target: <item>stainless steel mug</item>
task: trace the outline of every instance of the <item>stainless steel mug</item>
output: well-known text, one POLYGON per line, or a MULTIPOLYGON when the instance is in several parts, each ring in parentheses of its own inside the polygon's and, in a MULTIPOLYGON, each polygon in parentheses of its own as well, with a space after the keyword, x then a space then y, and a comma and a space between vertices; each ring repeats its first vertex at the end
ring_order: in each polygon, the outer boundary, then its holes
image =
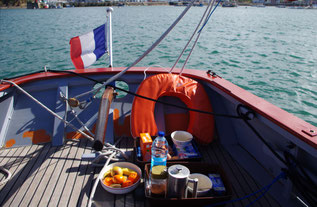
POLYGON ((192 179, 189 178, 190 172, 188 168, 182 165, 176 164, 178 165, 173 165, 168 168, 168 187, 167 194, 169 198, 187 198, 188 184, 190 182, 192 182, 194 186, 193 187, 193 197, 197 197, 198 178, 192 179))

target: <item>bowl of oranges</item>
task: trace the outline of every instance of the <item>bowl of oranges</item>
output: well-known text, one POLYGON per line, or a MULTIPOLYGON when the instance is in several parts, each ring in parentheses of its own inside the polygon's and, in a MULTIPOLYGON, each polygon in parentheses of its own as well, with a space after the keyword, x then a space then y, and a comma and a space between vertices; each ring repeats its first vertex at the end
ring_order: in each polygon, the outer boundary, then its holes
POLYGON ((107 191, 114 194, 123 194, 128 193, 132 191, 137 187, 140 182, 140 177, 142 173, 140 168, 136 165, 132 163, 128 162, 116 162, 104 167, 100 173, 100 181, 103 188, 107 191))

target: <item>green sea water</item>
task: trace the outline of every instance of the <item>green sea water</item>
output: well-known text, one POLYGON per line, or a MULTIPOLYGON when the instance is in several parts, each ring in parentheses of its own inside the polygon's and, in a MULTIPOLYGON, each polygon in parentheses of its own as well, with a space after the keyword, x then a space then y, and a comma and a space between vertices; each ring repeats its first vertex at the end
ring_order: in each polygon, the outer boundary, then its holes
MULTIPOLYGON (((246 7, 236 8, 218 8, 205 28, 186 68, 205 70, 212 70, 222 77, 293 114, 312 124, 317 126, 317 10, 293 9, 268 7, 264 8, 246 7)), ((0 79, 43 70, 44 66, 58 70, 74 69, 69 54, 69 41, 72 37, 86 33, 105 22, 106 18, 106 7, 101 7, 79 8, 48 10, 30 10, 24 9, 0 10, 0 79)), ((113 67, 129 66, 139 56, 162 34, 184 9, 184 7, 160 6, 147 7, 143 6, 139 7, 130 7, 114 8, 113 17, 113 67)), ((150 66, 159 65, 165 67, 171 67, 194 30, 206 7, 193 7, 179 24, 156 49, 140 62, 137 66, 150 66)), ((103 57, 91 67, 104 67, 108 65, 107 57, 103 57)), ((183 57, 179 63, 185 62, 183 57)))

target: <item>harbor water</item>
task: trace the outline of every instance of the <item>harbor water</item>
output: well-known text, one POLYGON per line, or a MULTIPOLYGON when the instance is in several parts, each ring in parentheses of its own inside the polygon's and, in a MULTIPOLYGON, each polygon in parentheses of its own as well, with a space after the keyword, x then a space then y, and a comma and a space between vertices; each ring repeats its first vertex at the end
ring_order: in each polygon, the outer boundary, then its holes
MULTIPOLYGON (((236 8, 217 8, 202 33, 198 43, 186 67, 192 69, 211 70, 222 77, 312 124, 317 126, 317 10, 280 8, 270 7, 263 8, 251 7, 238 7, 236 8)), ((74 68, 70 59, 70 53, 69 40, 75 36, 87 33, 106 21, 106 7, 90 7, 88 8, 72 8, 44 10, 34 10, 20 9, 0 10, 0 79, 40 71, 46 66, 50 69, 63 70, 74 68)), ((114 8, 113 17, 113 67, 126 67, 135 61, 169 26, 185 8, 169 6, 135 6, 114 8)), ((153 66, 172 67, 175 61, 194 30, 206 7, 193 7, 177 26, 157 48, 140 62, 137 66, 153 66)), ((104 56, 91 67, 108 67, 108 59, 104 56)), ((183 57, 177 67, 182 67, 183 57)))

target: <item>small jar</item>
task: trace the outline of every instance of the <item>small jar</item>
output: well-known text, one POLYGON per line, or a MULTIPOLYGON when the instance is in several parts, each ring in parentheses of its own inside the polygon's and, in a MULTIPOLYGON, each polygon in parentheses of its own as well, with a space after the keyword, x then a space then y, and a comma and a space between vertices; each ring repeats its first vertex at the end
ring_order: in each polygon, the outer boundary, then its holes
POLYGON ((166 166, 160 165, 156 166, 154 166, 152 167, 151 176, 151 188, 150 186, 151 196, 154 197, 166 197, 167 183, 167 170, 166 166))

